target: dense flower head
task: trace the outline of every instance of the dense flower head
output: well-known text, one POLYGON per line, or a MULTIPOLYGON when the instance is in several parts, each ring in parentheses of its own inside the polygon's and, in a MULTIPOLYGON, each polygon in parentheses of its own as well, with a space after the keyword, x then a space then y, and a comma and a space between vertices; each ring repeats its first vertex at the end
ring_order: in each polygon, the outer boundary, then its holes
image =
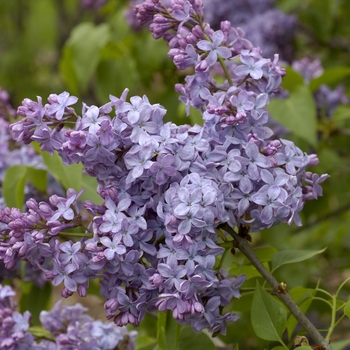
MULTIPOLYGON (((50 153, 57 151, 66 164, 81 162, 89 175, 96 177, 103 204, 99 205, 86 201, 83 206, 92 215, 89 223, 83 222, 78 202, 80 194, 70 188, 64 196, 52 195, 48 203, 31 200, 27 202, 28 211, 23 213, 13 207, 0 210, 0 220, 4 225, 0 231, 0 259, 10 268, 19 256, 42 269, 55 286, 63 283, 62 295, 67 297, 77 292, 82 296, 86 295, 90 280, 99 278, 107 317, 119 326, 139 325, 147 311, 171 311, 178 323, 190 325, 196 332, 208 327, 213 333, 226 333, 226 323, 238 319, 236 314, 219 312, 239 295, 239 288, 245 280, 245 275, 228 277, 221 267, 224 249, 220 240, 228 241, 231 230, 259 231, 281 223, 301 225, 299 213, 307 199, 315 199, 323 193, 320 185, 329 175, 319 176, 306 171, 306 166, 317 164, 317 156, 304 154, 292 141, 273 139, 273 132, 265 125, 268 119, 266 109, 270 96, 278 94, 284 71, 278 64, 278 54, 273 60, 264 58, 261 50, 245 39, 243 31, 232 27, 229 21, 222 22, 219 30, 214 31, 203 19, 203 3, 199 0, 173 0, 167 9, 157 0, 146 0, 135 9, 141 21, 153 20, 150 28, 155 38, 163 37, 170 46, 169 55, 179 69, 193 67, 193 74, 186 77, 184 84, 177 84, 176 89, 186 106, 199 109, 203 116, 203 125, 178 125, 162 122, 167 111, 159 104, 152 104, 146 96, 133 96, 127 102, 127 88, 120 98, 110 95, 110 102, 100 107, 83 105, 80 115, 72 106, 77 100, 66 92, 50 95, 45 105, 40 96, 37 103, 26 98, 17 113, 24 118, 10 126, 16 140, 37 141, 42 149, 50 153), (60 235, 64 230, 83 226, 82 239, 60 241, 60 235), (226 77, 225 82, 216 82, 217 75, 226 77), (75 127, 67 128, 74 120, 75 127)), ((79 341, 73 334, 78 330, 72 326, 65 339, 79 341)))

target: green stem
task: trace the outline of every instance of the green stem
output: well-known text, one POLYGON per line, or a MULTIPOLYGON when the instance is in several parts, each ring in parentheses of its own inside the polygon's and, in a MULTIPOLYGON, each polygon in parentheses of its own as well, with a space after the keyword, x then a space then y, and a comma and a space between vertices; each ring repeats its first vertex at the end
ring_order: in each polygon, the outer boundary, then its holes
POLYGON ((333 297, 333 295, 326 291, 322 289, 318 288, 314 289, 318 292, 321 292, 325 294, 329 297, 330 297, 331 300, 333 297))
POLYGON ((222 57, 218 56, 218 59, 221 66, 225 74, 227 79, 230 86, 233 86, 233 83, 230 75, 224 61, 222 57))
POLYGON ((335 327, 336 321, 336 303, 337 299, 336 296, 333 296, 332 312, 331 317, 331 324, 329 328, 329 330, 326 336, 326 340, 330 340, 331 335, 335 327))
POLYGON ((339 294, 341 290, 344 286, 346 283, 350 281, 350 277, 346 279, 339 287, 335 295, 336 300, 337 299, 339 294))
POLYGON ((65 232, 61 232, 57 235, 64 237, 81 237, 92 238, 93 236, 93 234, 91 233, 88 234, 84 233, 75 233, 65 232))
POLYGON ((317 300, 325 302, 326 304, 332 308, 333 308, 333 304, 328 301, 328 300, 318 297, 313 297, 312 301, 313 300, 317 300))
MULTIPOLYGON (((346 283, 350 281, 350 277, 349 277, 340 285, 336 293, 332 298, 333 303, 332 304, 332 309, 331 324, 328 331, 326 338, 328 340, 329 340, 337 324, 341 321, 344 316, 343 314, 338 321, 336 321, 337 305, 337 301, 339 293, 346 283)), ((344 306, 346 303, 343 304, 343 305, 344 306)))

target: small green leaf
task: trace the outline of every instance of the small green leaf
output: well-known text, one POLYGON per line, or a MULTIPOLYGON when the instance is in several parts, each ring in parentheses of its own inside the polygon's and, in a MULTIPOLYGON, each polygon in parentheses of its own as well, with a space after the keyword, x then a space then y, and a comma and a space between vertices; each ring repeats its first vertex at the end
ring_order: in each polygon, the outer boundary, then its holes
POLYGON ((299 85, 304 85, 304 80, 301 74, 295 71, 292 67, 288 66, 284 68, 286 69, 286 75, 283 79, 281 86, 285 89, 291 92, 295 91, 299 85))
POLYGON ((261 262, 270 262, 271 260, 272 255, 276 253, 278 251, 273 247, 261 247, 263 248, 258 248, 254 250, 255 255, 256 255, 261 262))
POLYGON ((156 344, 156 339, 151 337, 140 335, 136 338, 135 342, 135 346, 136 350, 145 350, 152 349, 156 344))
POLYGON ((84 190, 83 194, 81 195, 80 200, 84 201, 85 200, 89 200, 96 204, 102 204, 103 200, 101 196, 97 193, 97 181, 95 177, 90 176, 86 174, 82 174, 80 190, 82 187, 84 190))
POLYGON ((350 301, 348 301, 345 305, 344 310, 344 314, 348 317, 350 318, 350 301))
POLYGON ((256 288, 253 299, 251 313, 252 325, 255 332, 258 337, 265 340, 272 341, 278 341, 282 343, 281 337, 286 327, 286 323, 287 315, 285 310, 281 303, 276 300, 268 293, 257 283, 256 288))
POLYGON ((98 195, 96 191, 97 187, 97 183, 96 179, 88 175, 82 174, 83 170, 83 164, 76 164, 64 165, 56 151, 53 156, 45 152, 41 152, 44 162, 47 167, 49 171, 65 190, 72 188, 79 192, 83 188, 84 192, 80 198, 82 200, 88 200, 92 201, 97 204, 102 204, 102 198, 98 195))
MULTIPOLYGON (((41 325, 39 318, 40 312, 49 308, 51 296, 52 287, 50 283, 46 283, 43 288, 39 288, 32 283, 30 283, 31 287, 28 293, 22 293, 20 301, 20 309, 21 313, 29 310, 32 316, 32 323, 35 325, 41 325), (40 303, 38 302, 40 299, 40 303)), ((22 284, 26 284, 23 281, 22 284)))
POLYGON ((180 334, 180 337, 178 347, 176 350, 196 350, 200 349, 211 350, 216 350, 216 347, 209 336, 207 334, 203 333, 196 333, 189 327, 182 327, 180 334))
POLYGON ((55 150, 53 156, 45 152, 41 152, 44 162, 48 169, 55 178, 65 189, 72 188, 79 191, 81 188, 81 180, 83 168, 81 164, 64 165, 61 158, 59 156, 55 150))
POLYGON ((278 252, 273 255, 272 254, 272 258, 271 262, 272 266, 271 272, 273 272, 281 266, 287 264, 300 262, 311 258, 316 255, 323 253, 327 248, 326 248, 319 250, 315 251, 311 250, 283 250, 278 252))
POLYGON ((350 75, 350 68, 345 66, 341 67, 336 67, 330 68, 324 71, 324 72, 321 76, 310 81, 310 87, 312 92, 315 92, 320 86, 324 84, 339 83, 339 81, 343 79, 347 76, 350 75))
POLYGON ((100 52, 103 47, 108 41, 110 36, 109 27, 106 23, 96 26, 92 23, 88 22, 83 22, 74 27, 71 33, 71 35, 66 44, 67 49, 60 63, 60 68, 65 80, 69 82, 70 78, 66 73, 73 71, 75 77, 78 81, 82 91, 86 91, 90 79, 98 64, 100 52))
POLYGON ((287 99, 273 99, 267 107, 269 112, 273 118, 299 137, 314 146, 317 144, 317 125, 316 108, 313 96, 309 88, 303 85, 298 85, 293 91, 287 99))
MULTIPOLYGON (((246 275, 247 280, 257 277, 261 277, 261 275, 256 268, 252 265, 251 264, 242 266, 238 264, 234 264, 234 265, 229 271, 230 275, 238 276, 238 275, 242 274, 246 275)), ((269 269, 269 267, 267 263, 265 261, 263 264, 268 271, 269 269)))
POLYGON ((157 344, 161 350, 167 350, 166 337, 166 328, 167 314, 163 312, 159 312, 158 314, 157 331, 157 344))
POLYGON ((349 345, 350 345, 350 340, 342 340, 340 341, 336 341, 331 343, 332 347, 333 350, 342 350, 349 345))
POLYGON ((29 328, 29 332, 36 338, 40 338, 51 339, 54 341, 55 341, 54 337, 53 337, 51 332, 39 326, 34 326, 29 328))
POLYGON ((335 110, 331 118, 333 120, 338 122, 350 119, 350 106, 340 105, 335 110))
POLYGON ((15 207, 19 209, 22 209, 24 201, 24 190, 27 173, 27 166, 21 165, 15 165, 8 168, 5 173, 4 180, 2 186, 2 191, 5 202, 8 207, 15 207))
POLYGON ((239 346, 238 343, 236 343, 233 350, 239 350, 239 346))
POLYGON ((47 171, 42 169, 37 169, 32 167, 28 167, 27 170, 27 180, 40 191, 44 193, 46 192, 47 184, 47 171))
POLYGON ((282 346, 278 346, 276 347, 275 347, 271 350, 284 350, 286 349, 282 346))

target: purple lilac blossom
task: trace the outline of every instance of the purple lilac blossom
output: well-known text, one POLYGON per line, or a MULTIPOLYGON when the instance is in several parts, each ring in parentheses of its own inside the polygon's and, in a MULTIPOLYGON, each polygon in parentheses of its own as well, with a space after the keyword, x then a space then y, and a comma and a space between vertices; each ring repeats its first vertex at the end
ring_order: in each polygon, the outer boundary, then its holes
POLYGON ((36 339, 30 328, 31 315, 27 310, 23 314, 16 311, 17 306, 13 299, 16 294, 12 288, 8 286, 2 286, 0 283, 0 348, 6 350, 16 350, 29 349, 34 350, 81 349, 85 349, 89 348, 105 350, 112 350, 117 348, 122 345, 129 350, 133 350, 135 346, 134 342, 137 335, 135 331, 129 331, 124 327, 118 327, 114 324, 110 322, 95 321, 85 312, 88 310, 81 305, 77 304, 70 306, 62 305, 59 300, 50 311, 41 311, 40 318, 43 330, 41 332, 47 340, 36 339))
MULTIPOLYGON (((297 19, 292 15, 288 15, 275 8, 275 0, 233 0, 229 1, 215 0, 203 0, 205 21, 210 24, 212 28, 216 30, 220 29, 221 22, 227 20, 235 27, 240 27, 240 30, 245 32, 246 38, 252 42, 255 47, 260 47, 263 51, 264 57, 272 58, 277 51, 284 61, 291 62, 294 56, 294 46, 293 44, 297 27, 297 19)), ((125 11, 125 16, 131 28, 137 31, 142 28, 135 15, 134 10, 135 6, 142 4, 142 0, 130 1, 129 9, 125 11)), ((167 9, 171 7, 171 0, 163 0, 162 3, 167 9)), ((152 18, 148 18, 149 24, 152 18)))
MULTIPOLYGON (((112 96, 107 104, 93 109, 93 119, 84 104, 80 116, 67 101, 75 101, 64 92, 62 103, 51 96, 46 105, 25 99, 18 112, 24 119, 11 125, 15 140, 35 140, 43 145, 50 142, 66 164, 81 162, 86 172, 98 180, 98 192, 104 202, 100 206, 88 201, 83 204, 92 217, 87 223, 83 222, 78 203, 78 194, 70 188, 64 196, 51 195, 49 204, 32 200, 26 202, 29 210, 23 213, 13 207, 0 210, 0 258, 8 268, 20 257, 43 269, 47 278, 55 284, 63 283, 62 295, 67 298, 76 291, 82 296, 86 295, 90 280, 99 278, 107 316, 119 326, 140 324, 146 312, 170 310, 177 321, 198 331, 207 328, 214 333, 226 333, 226 324, 239 318, 235 313, 219 313, 232 299, 240 296, 239 290, 246 276, 226 276, 219 262, 225 249, 220 246, 218 231, 232 241, 228 232, 244 226, 248 232, 260 231, 281 223, 301 223, 298 215, 306 200, 315 199, 321 194, 320 184, 329 176, 313 174, 305 168, 317 164, 317 156, 304 154, 292 141, 274 139, 272 131, 267 127, 266 106, 270 97, 281 93, 280 84, 285 73, 278 63, 278 54, 272 61, 262 56, 262 51, 244 38, 244 33, 226 21, 221 23, 219 31, 214 31, 203 19, 203 5, 201 0, 173 0, 167 9, 157 0, 146 0, 135 9, 139 20, 144 23, 153 20, 149 28, 155 38, 164 38, 170 47, 171 57, 179 69, 191 63, 194 69, 176 89, 187 106, 196 108, 203 114, 204 126, 164 124, 163 119, 167 111, 160 104, 153 104, 145 97, 133 97, 127 103, 127 88, 119 98, 112 96), (75 227, 83 227, 84 233, 80 245, 71 239, 62 244, 59 233, 75 227), (60 130, 55 134, 37 127, 42 122, 52 130, 60 130), (215 78, 219 70, 226 80, 217 82, 215 78), (45 132, 54 142, 41 136, 45 132), (47 260, 52 262, 51 269, 46 267, 47 260)), ((80 341, 73 333, 80 330, 73 326, 62 341, 80 341)))

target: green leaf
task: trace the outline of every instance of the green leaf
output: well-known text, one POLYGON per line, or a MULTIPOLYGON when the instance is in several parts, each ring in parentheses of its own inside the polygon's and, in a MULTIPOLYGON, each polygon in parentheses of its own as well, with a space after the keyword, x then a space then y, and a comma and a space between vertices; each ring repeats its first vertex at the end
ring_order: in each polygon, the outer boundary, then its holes
POLYGON ((166 326, 167 314, 162 312, 160 312, 158 313, 157 332, 157 344, 161 350, 167 350, 166 337, 166 326))
POLYGON ((273 99, 267 107, 269 112, 275 120, 287 128, 297 136, 308 142, 310 144, 314 146, 317 144, 317 127, 316 106, 311 92, 309 88, 303 85, 298 85, 287 99, 273 99))
POLYGON ((209 336, 207 334, 200 332, 202 333, 196 333, 189 327, 182 327, 180 334, 180 337, 178 347, 176 350, 196 350, 200 349, 211 350, 216 350, 216 347, 209 336))
POLYGON ((154 348, 154 347, 156 344, 156 339, 151 337, 140 335, 136 338, 135 342, 135 346, 136 350, 146 350, 154 348))
POLYGON ((28 167, 23 165, 15 165, 8 168, 5 173, 4 180, 2 186, 2 191, 5 202, 8 207, 14 207, 22 209, 24 201, 24 190, 28 167))
POLYGON ((239 350, 239 346, 238 343, 236 343, 233 350, 239 350))
POLYGON ((275 299, 268 293, 257 283, 252 303, 251 315, 252 325, 255 332, 258 337, 265 340, 272 341, 278 341, 282 343, 281 337, 286 327, 286 323, 287 315, 285 310, 281 303, 275 299))
POLYGON ((276 347, 275 347, 271 350, 284 350, 286 349, 282 346, 278 346, 276 347))
MULTIPOLYGON (((241 274, 245 274, 247 279, 248 280, 257 277, 261 277, 261 275, 254 266, 250 264, 241 266, 241 265, 238 264, 236 262, 233 267, 229 270, 230 275, 232 275, 237 276, 241 274)), ((263 264, 268 271, 269 269, 269 267, 267 263, 265 261, 263 264)))
POLYGON ((300 85, 304 85, 304 80, 301 74, 295 71, 292 67, 288 66, 283 68, 287 69, 286 70, 286 75, 283 79, 281 86, 285 89, 291 92, 295 91, 300 85))
POLYGON ((163 350, 177 350, 178 348, 179 338, 181 326, 176 322, 172 316, 172 314, 169 310, 166 314, 162 312, 158 313, 157 334, 157 343, 159 347, 163 350))
POLYGON ((83 164, 76 164, 64 165, 61 158, 59 156, 56 151, 53 156, 45 152, 41 152, 44 162, 50 172, 54 177, 61 185, 65 189, 72 188, 79 192, 84 187, 84 192, 80 198, 82 200, 90 200, 97 204, 102 204, 102 198, 96 193, 97 183, 96 179, 87 175, 82 175, 83 168, 83 164))
POLYGON ((261 247, 263 248, 258 248, 254 250, 255 255, 256 255, 261 262, 270 262, 271 260, 272 255, 276 253, 278 251, 273 247, 261 247))
MULTIPOLYGON (((52 287, 50 283, 46 283, 43 288, 39 288, 32 283, 30 283, 30 290, 26 293, 22 293, 20 301, 20 312, 22 313, 28 310, 32 316, 32 324, 37 325, 41 325, 39 318, 40 312, 49 308, 51 296, 52 287)), ((22 284, 26 284, 23 281, 22 284)))
POLYGON ((340 341, 336 341, 331 343, 332 347, 333 350, 343 350, 346 346, 350 345, 350 340, 342 340, 340 341))
POLYGON ((350 318, 350 301, 348 301, 345 305, 344 310, 344 314, 348 317, 350 318))
POLYGON ((340 105, 335 110, 332 116, 331 115, 331 119, 338 122, 350 119, 350 106, 340 105))
POLYGON ((70 80, 69 76, 66 74, 72 71, 75 73, 74 75, 78 81, 83 93, 87 90, 88 83, 98 64, 100 52, 103 47, 108 41, 110 36, 109 27, 106 23, 96 26, 90 22, 84 22, 79 24, 72 30, 71 35, 66 44, 67 49, 61 61, 60 66, 61 71, 65 80, 70 80))
POLYGON ((32 167, 28 167, 27 170, 27 180, 40 191, 44 193, 46 192, 47 184, 47 171, 42 169, 36 169, 32 167))
POLYGON ((102 204, 103 200, 101 196, 97 193, 97 181, 95 177, 90 176, 86 174, 82 174, 80 189, 83 188, 84 190, 83 194, 81 195, 80 200, 84 201, 85 200, 89 200, 96 204, 102 204))
POLYGON ((324 72, 321 76, 310 81, 310 87, 312 92, 315 92, 321 85, 326 84, 338 83, 347 76, 350 75, 350 68, 345 66, 335 67, 327 69, 324 72))
POLYGON ((271 262, 272 266, 271 272, 273 272, 281 266, 287 264, 295 263, 303 261, 311 258, 316 255, 323 253, 327 248, 323 248, 325 249, 317 250, 283 250, 278 252, 273 255, 272 254, 272 258, 271 262))
POLYGON ((55 338, 53 337, 51 332, 39 326, 34 326, 29 328, 29 332, 36 338, 43 338, 48 339, 48 338, 53 340, 54 342, 55 340, 55 338))
POLYGON ((48 169, 55 178, 65 189, 72 188, 77 189, 75 190, 80 190, 83 167, 81 164, 64 165, 61 158, 59 156, 55 150, 53 156, 45 152, 41 152, 44 162, 48 169))

